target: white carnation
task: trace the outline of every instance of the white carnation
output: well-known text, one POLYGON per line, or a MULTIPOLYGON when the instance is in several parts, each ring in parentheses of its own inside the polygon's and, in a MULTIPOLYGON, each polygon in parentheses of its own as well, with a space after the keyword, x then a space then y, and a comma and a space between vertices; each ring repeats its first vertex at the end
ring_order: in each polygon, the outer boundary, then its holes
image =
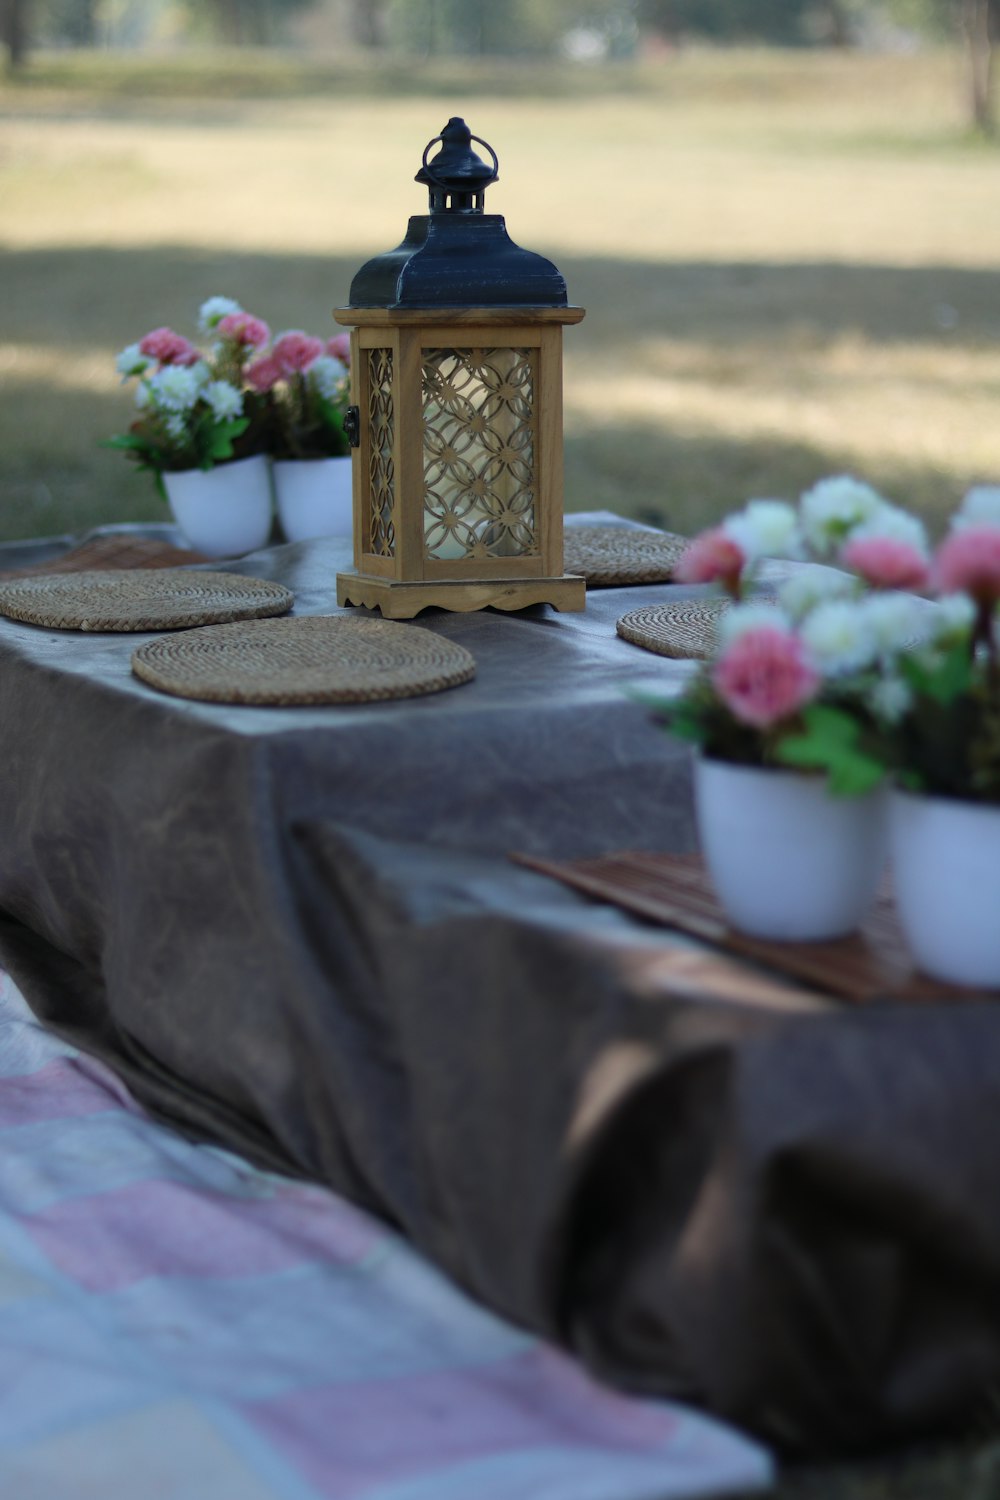
POLYGON ((871 594, 861 600, 859 606, 872 634, 877 652, 881 655, 892 655, 912 647, 927 636, 929 624, 929 611, 913 596, 903 592, 885 591, 871 594))
POLYGON ((231 298, 220 296, 215 296, 206 300, 199 309, 198 322, 199 329, 203 334, 211 332, 226 315, 243 311, 240 304, 231 298))
POLYGON ((164 367, 149 378, 147 383, 152 401, 160 410, 178 412, 189 411, 196 403, 201 392, 203 383, 197 366, 187 367, 173 365, 164 367))
POLYGON ((210 382, 205 386, 202 394, 211 408, 214 415, 219 421, 231 420, 240 416, 243 408, 243 397, 241 392, 229 382, 220 380, 210 382))
POLYGON ((133 343, 121 351, 116 358, 116 371, 125 379, 129 377, 141 375, 156 362, 142 353, 138 343, 133 343))
POLYGON ((166 416, 164 423, 168 435, 176 441, 183 441, 187 434, 187 424, 184 414, 172 412, 166 416))
POLYGON ((935 644, 945 644, 965 637, 972 630, 976 616, 976 608, 972 599, 964 593, 957 593, 941 597, 935 602, 930 620, 930 635, 935 644))
POLYGON ((926 529, 921 521, 901 508, 885 502, 869 518, 850 530, 848 540, 887 539, 910 545, 926 559, 929 555, 930 549, 926 529))
POLYGON ((328 400, 334 400, 340 393, 344 381, 348 376, 347 367, 334 356, 320 355, 310 367, 308 374, 319 394, 328 400))
POLYGON ((854 597, 859 591, 859 581, 851 575, 834 569, 817 566, 810 566, 795 573, 780 585, 778 595, 781 606, 793 620, 800 620, 821 604, 832 600, 854 597))
POLYGON ((973 486, 966 494, 957 513, 952 520, 952 529, 959 530, 974 525, 989 525, 1000 526, 1000 486, 994 485, 973 486))
POLYGON ((857 601, 835 600, 820 605, 804 619, 799 628, 801 637, 823 675, 840 676, 861 670, 872 664, 878 653, 875 636, 864 610, 857 601))
POLYGON ((787 633, 791 628, 791 621, 785 612, 776 604, 752 600, 731 607, 722 613, 716 627, 717 642, 721 646, 727 646, 749 630, 771 627, 787 633))
POLYGON ((742 549, 750 562, 763 557, 778 558, 801 558, 803 549, 796 511, 792 506, 782 500, 756 499, 748 502, 744 510, 726 519, 722 528, 742 549))
POLYGON ((877 717, 891 724, 898 723, 911 708, 913 701, 913 694, 908 684, 902 679, 896 676, 883 676, 871 688, 869 696, 870 707, 877 717))
POLYGON ((871 486, 848 475, 824 478, 802 495, 800 502, 801 526, 808 543, 819 556, 825 556, 838 547, 852 530, 871 519, 878 510, 887 503, 871 486))

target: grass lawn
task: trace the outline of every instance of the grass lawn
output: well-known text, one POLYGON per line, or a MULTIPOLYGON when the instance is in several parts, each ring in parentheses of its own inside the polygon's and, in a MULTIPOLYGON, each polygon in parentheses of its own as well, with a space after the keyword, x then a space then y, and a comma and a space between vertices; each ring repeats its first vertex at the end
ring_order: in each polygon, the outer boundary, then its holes
POLYGON ((39 535, 115 520, 164 517, 149 480, 98 443, 130 421, 131 398, 112 370, 116 351, 159 323, 192 334, 197 305, 209 294, 229 293, 273 325, 325 332, 361 261, 395 244, 425 194, 412 180, 424 143, 457 111, 498 148, 502 179, 489 195, 517 241, 554 257, 588 318, 566 334, 567 508, 608 507, 687 531, 753 495, 794 495, 822 474, 850 468, 933 519, 947 513, 970 482, 1000 475, 1000 152, 963 134, 959 60, 946 54, 894 59, 695 51, 639 68, 388 67, 380 71, 274 54, 165 60, 42 57, 0 90, 0 252, 3 257, 0 432, 0 537, 39 535))

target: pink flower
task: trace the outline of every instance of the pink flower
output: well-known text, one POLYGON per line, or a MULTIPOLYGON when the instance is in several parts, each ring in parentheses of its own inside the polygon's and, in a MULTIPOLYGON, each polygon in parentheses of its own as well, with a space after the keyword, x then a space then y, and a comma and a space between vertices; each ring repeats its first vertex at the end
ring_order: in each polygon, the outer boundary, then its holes
POLYGON ((673 569, 673 576, 676 581, 686 583, 722 582, 730 593, 737 594, 742 571, 747 559, 743 550, 721 526, 703 532, 693 539, 673 569))
POLYGON ((293 330, 282 334, 275 342, 271 356, 278 364, 283 374, 289 375, 306 371, 324 352, 324 344, 322 340, 298 330, 293 330))
POLYGON ((245 377, 250 386, 259 393, 265 393, 271 390, 284 376, 284 372, 272 355, 258 358, 248 365, 245 371, 245 377))
POLYGON ((259 348, 266 344, 270 336, 269 326, 261 320, 241 310, 225 315, 217 325, 215 331, 218 336, 244 346, 259 348))
POLYGON ((908 542, 894 538, 873 536, 854 540, 848 543, 842 554, 842 561, 873 588, 899 590, 925 588, 929 581, 929 569, 925 559, 917 548, 908 542))
POLYGON ((951 533, 941 544, 934 559, 933 571, 936 588, 943 594, 963 592, 969 595, 980 605, 991 605, 1000 599, 1000 527, 979 524, 951 533))
POLYGON ((713 683, 724 703, 736 719, 755 728, 765 729, 794 713, 817 695, 821 678, 807 658, 802 643, 795 635, 771 625, 747 630, 736 638, 720 657, 712 673, 713 683))
POLYGON ((188 340, 167 327, 160 327, 145 335, 139 345, 140 352, 148 358, 157 360, 160 364, 188 366, 198 363, 199 353, 188 340))
POLYGON ((326 353, 342 362, 345 366, 350 367, 350 351, 351 341, 349 332, 344 332, 331 337, 326 343, 326 353))

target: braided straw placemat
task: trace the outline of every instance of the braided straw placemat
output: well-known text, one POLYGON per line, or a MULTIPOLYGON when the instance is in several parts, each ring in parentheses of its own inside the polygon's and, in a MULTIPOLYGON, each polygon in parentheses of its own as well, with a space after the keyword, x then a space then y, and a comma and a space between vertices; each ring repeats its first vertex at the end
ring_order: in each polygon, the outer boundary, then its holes
POLYGON ((470 652, 425 628, 396 622, 350 616, 308 616, 234 624, 161 637, 140 647, 132 656, 132 672, 154 687, 176 696, 214 702, 280 705, 367 702, 429 694, 467 682, 475 675, 476 663, 470 652))
POLYGON ((281 584, 242 575, 175 568, 106 570, 28 577, 0 584, 0 614, 31 624, 67 630, 131 632, 174 629, 281 614, 290 609, 295 596, 281 584))
POLYGON ((670 581, 676 563, 689 544, 687 539, 672 533, 616 526, 569 526, 564 532, 564 572, 585 577, 588 587, 626 586, 670 581))
POLYGON ((673 658, 705 660, 713 655, 716 645, 716 627, 721 616, 731 605, 726 596, 695 599, 685 599, 640 607, 620 617, 616 625, 617 633, 626 640, 661 655, 673 658))

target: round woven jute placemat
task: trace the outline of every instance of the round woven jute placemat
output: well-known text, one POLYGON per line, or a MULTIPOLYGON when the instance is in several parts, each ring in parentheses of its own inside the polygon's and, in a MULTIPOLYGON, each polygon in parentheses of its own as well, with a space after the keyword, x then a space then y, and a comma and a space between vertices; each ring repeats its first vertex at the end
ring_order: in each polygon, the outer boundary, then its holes
POLYGON ((564 572, 584 576, 588 587, 624 586, 669 581, 679 558, 689 544, 687 539, 672 533, 613 526, 568 526, 564 534, 564 572))
POLYGON ((176 696, 214 702, 278 705, 367 702, 429 694, 465 683, 475 675, 476 661, 468 651, 422 627, 384 620, 343 616, 306 616, 294 618, 251 621, 189 631, 149 642, 132 653, 132 672, 154 687, 176 696))
POLYGON ((0 583, 0 614, 31 624, 66 630, 134 632, 175 629, 284 614, 295 602, 292 592, 280 584, 247 576, 218 572, 201 572, 186 568, 92 570, 75 574, 41 575, 0 583))
POLYGON ((640 607, 622 616, 616 623, 617 633, 626 640, 658 654, 672 658, 706 660, 712 655, 716 646, 718 621, 731 605, 727 597, 711 597, 699 599, 686 599, 640 607))

